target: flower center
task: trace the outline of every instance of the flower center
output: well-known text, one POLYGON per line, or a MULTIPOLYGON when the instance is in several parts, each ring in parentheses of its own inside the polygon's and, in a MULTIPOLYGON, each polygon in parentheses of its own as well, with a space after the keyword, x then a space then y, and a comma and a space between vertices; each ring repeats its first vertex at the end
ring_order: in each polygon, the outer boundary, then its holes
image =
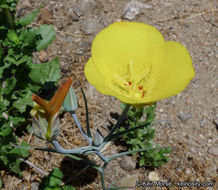
POLYGON ((135 99, 144 98, 150 93, 151 93, 151 91, 150 86, 151 88, 150 72, 151 68, 146 68, 144 72, 136 73, 134 73, 133 69, 133 65, 132 60, 130 60, 128 66, 127 65, 126 69, 122 69, 119 73, 116 73, 113 77, 112 81, 113 85, 114 88, 120 91, 120 93, 125 94, 125 95, 135 99))

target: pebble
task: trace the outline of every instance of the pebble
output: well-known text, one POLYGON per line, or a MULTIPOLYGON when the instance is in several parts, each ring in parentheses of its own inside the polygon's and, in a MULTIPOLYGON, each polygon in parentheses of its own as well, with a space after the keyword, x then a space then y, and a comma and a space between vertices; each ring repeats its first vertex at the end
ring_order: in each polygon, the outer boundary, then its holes
POLYGON ((93 34, 94 34, 98 31, 99 31, 103 28, 102 25, 95 21, 91 21, 87 20, 85 21, 81 24, 81 28, 80 28, 84 33, 88 35, 93 34))
POLYGON ((183 122, 184 122, 191 118, 193 116, 189 113, 184 113, 180 112, 178 115, 178 118, 183 122))
POLYGON ((148 180, 151 181, 159 181, 160 179, 158 173, 154 171, 153 171, 149 173, 148 176, 148 180))
POLYGON ((79 18, 75 13, 71 13, 70 16, 70 18, 74 21, 79 21, 79 18))
POLYGON ((83 14, 79 6, 77 5, 76 4, 73 8, 75 13, 78 17, 82 16, 83 14))
POLYGON ((203 118, 203 119, 200 120, 200 126, 201 128, 205 127, 207 120, 203 118))
POLYGON ((39 61, 43 63, 47 62, 49 59, 48 55, 46 51, 43 50, 39 52, 39 61))
POLYGON ((215 156, 218 156, 218 144, 213 144, 209 149, 209 153, 215 156))
POLYGON ((87 52, 91 50, 91 44, 85 41, 83 41, 78 44, 78 49, 76 51, 77 54, 82 54, 87 52))
POLYGON ((66 42, 71 43, 69 42, 74 42, 76 40, 74 38, 70 36, 71 37, 67 37, 66 42))
POLYGON ((136 167, 136 163, 133 159, 133 158, 129 156, 125 156, 123 157, 122 158, 121 163, 121 167, 126 170, 134 170, 136 167))
POLYGON ((109 1, 105 1, 107 2, 103 3, 103 9, 105 13, 111 12, 112 11, 112 7, 110 2, 109 1))
POLYGON ((131 175, 128 174, 128 175, 122 178, 121 178, 119 186, 124 187, 129 187, 129 189, 135 188, 136 183, 138 180, 138 175, 135 174, 131 175))
POLYGON ((141 14, 143 12, 142 9, 149 9, 153 7, 151 5, 147 5, 139 2, 137 1, 132 0, 131 2, 127 3, 124 9, 122 16, 122 18, 126 19, 131 20, 135 19, 137 15, 141 14))
POLYGON ((186 168, 185 174, 186 173, 188 175, 189 175, 193 172, 192 171, 190 168, 186 168))
POLYGON ((96 8, 97 4, 95 0, 82 0, 81 5, 81 9, 83 13, 84 14, 85 14, 91 11, 96 8))
POLYGON ((217 174, 217 167, 214 163, 213 165, 209 165, 211 166, 205 168, 205 176, 211 177, 215 177, 217 174))
POLYGON ((32 182, 31 185, 31 190, 38 190, 39 188, 39 183, 37 182, 32 182))
POLYGON ((29 0, 23 0, 21 4, 22 8, 26 8, 31 6, 31 4, 29 0))

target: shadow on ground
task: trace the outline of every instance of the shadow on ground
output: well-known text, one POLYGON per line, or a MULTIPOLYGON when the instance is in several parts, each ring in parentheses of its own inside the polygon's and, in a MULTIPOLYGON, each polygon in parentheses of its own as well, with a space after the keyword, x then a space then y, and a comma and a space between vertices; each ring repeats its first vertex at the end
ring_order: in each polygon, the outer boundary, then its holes
MULTIPOLYGON (((82 161, 77 161, 72 159, 68 157, 66 157, 62 160, 61 164, 60 169, 63 173, 64 174, 63 181, 65 184, 74 186, 75 187, 86 186, 84 185, 90 184, 95 181, 96 177, 97 179, 98 174, 97 170, 89 166, 82 161)), ((89 159, 85 156, 78 156, 87 160, 89 159)))

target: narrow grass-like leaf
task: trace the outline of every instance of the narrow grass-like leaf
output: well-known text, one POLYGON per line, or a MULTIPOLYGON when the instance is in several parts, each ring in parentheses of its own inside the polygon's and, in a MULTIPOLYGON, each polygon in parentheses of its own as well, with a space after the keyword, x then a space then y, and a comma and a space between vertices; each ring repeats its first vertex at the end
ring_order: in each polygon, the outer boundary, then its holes
POLYGON ((84 100, 86 112, 86 124, 87 134, 91 139, 92 137, 92 135, 90 130, 89 119, 88 106, 86 97, 84 92, 82 88, 81 89, 84 100))

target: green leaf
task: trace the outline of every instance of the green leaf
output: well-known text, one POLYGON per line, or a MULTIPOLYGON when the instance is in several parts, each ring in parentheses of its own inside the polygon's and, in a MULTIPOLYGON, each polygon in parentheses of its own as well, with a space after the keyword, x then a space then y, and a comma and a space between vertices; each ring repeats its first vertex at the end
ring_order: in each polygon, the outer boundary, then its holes
POLYGON ((56 188, 60 186, 61 184, 63 175, 61 171, 56 167, 50 172, 50 174, 49 175, 43 178, 40 184, 39 189, 44 189, 42 190, 47 189, 56 188))
POLYGON ((19 123, 26 121, 25 120, 25 118, 24 117, 16 116, 12 116, 14 117, 9 117, 9 119, 13 124, 14 127, 17 127, 19 123))
MULTIPOLYGON (((11 127, 10 127, 9 123, 8 125, 4 125, 4 127, 2 128, 0 128, 0 136, 2 136, 5 137, 3 136, 8 136, 9 135, 13 132, 13 128, 11 127)), ((2 138, 2 137, 1 137, 1 138, 2 138)))
POLYGON ((63 190, 75 190, 77 189, 71 186, 64 186, 60 189, 63 190))
POLYGON ((49 175, 43 178, 39 186, 39 189, 42 190, 77 190, 74 187, 70 186, 61 186, 63 175, 63 173, 58 169, 60 168, 55 167, 50 173, 49 175))
POLYGON ((9 162, 9 169, 13 172, 17 174, 22 175, 21 171, 19 167, 21 162, 21 160, 17 159, 16 158, 15 162, 9 162))
POLYGON ((19 39, 21 43, 22 41, 21 48, 21 49, 28 52, 28 51, 32 53, 33 51, 37 51, 36 48, 37 45, 36 42, 38 40, 37 37, 38 28, 30 28, 32 29, 26 28, 28 29, 23 29, 21 33, 20 34, 19 39))
POLYGON ((1 175, 0 177, 0 188, 2 188, 3 184, 2 185, 1 175))
POLYGON ((8 78, 4 81, 5 85, 4 89, 3 87, 2 89, 4 94, 8 95, 8 94, 12 92, 15 86, 16 82, 16 80, 14 76, 13 76, 9 78, 8 78))
POLYGON ((24 94, 13 103, 13 107, 17 108, 19 111, 19 112, 23 113, 25 112, 28 105, 32 105, 32 102, 31 97, 33 93, 31 93, 33 92, 27 89, 25 92, 25 94, 24 94))
POLYGON ((15 44, 18 44, 19 43, 19 39, 15 31, 16 30, 9 30, 7 34, 7 38, 15 44))
POLYGON ((77 97, 73 88, 71 87, 73 86, 71 86, 68 92, 66 97, 65 98, 63 105, 65 109, 66 110, 70 112, 74 111, 78 109, 77 97))
POLYGON ((50 81, 57 82, 60 78, 60 69, 59 58, 57 57, 50 62, 41 64, 32 64, 31 66, 31 70, 29 74, 30 79, 36 84, 42 85, 43 84, 46 82, 52 82, 50 81))
POLYGON ((53 27, 49 25, 42 25, 42 27, 41 25, 37 31, 37 34, 40 34, 42 38, 43 39, 38 40, 37 43, 37 50, 40 51, 48 47, 48 46, 55 38, 56 33, 53 27))
MULTIPOLYGON (((21 157, 28 157, 29 155, 29 150, 28 149, 20 148, 14 148, 8 153, 13 154, 15 154, 20 156, 21 157)), ((24 141, 23 141, 20 146, 24 147, 28 147, 31 145, 28 144, 24 141)))
POLYGON ((29 25, 37 16, 40 10, 41 9, 38 9, 36 10, 24 17, 20 18, 16 20, 16 25, 20 25, 22 27, 29 25))

